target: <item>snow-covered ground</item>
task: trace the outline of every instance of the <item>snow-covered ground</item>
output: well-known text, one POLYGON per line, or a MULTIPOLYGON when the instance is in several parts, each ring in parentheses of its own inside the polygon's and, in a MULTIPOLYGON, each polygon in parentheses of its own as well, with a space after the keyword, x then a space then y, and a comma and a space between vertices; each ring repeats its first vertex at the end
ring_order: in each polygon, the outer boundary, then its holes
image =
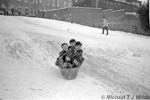
POLYGON ((24 17, 8 16, 0 16, 0 100, 101 100, 103 95, 105 96, 110 95, 116 96, 133 95, 146 95, 150 96, 150 37, 143 36, 117 31, 110 31, 110 36, 102 35, 100 29, 59 21, 45 19, 24 17), (77 78, 74 80, 65 80, 61 75, 59 69, 55 65, 55 61, 58 55, 58 52, 61 50, 60 45, 65 42, 69 43, 67 42, 73 38, 82 42, 83 46, 85 61, 81 68, 77 78))

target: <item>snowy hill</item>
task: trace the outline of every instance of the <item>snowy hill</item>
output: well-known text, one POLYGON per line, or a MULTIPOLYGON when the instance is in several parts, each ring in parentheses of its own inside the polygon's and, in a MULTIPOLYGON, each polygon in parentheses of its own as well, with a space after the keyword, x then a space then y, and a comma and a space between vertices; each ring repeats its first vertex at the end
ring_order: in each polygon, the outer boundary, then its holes
POLYGON ((93 28, 85 26, 58 21, 45 19, 24 17, 7 16, 0 16, 0 83, 0 100, 67 100, 102 100, 101 96, 114 95, 120 96, 127 95, 150 95, 150 61, 149 63, 150 55, 150 37, 141 36, 129 33, 122 32, 118 31, 110 31, 110 35, 108 36, 100 34, 102 29, 93 28), (78 77, 74 80, 64 80, 60 73, 59 69, 54 65, 56 59, 60 50, 61 50, 60 45, 65 42, 68 42, 72 37, 82 42, 83 46, 85 61, 83 65, 80 70, 78 77))

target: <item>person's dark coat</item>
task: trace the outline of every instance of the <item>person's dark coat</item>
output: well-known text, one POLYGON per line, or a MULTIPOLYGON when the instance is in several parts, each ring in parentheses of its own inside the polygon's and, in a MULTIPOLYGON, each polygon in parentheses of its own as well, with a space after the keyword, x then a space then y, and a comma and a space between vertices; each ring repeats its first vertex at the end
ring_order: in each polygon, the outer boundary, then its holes
POLYGON ((83 50, 81 48, 80 50, 76 50, 75 61, 76 59, 78 63, 77 66, 79 66, 83 63, 84 59, 82 55, 83 54, 83 50))
POLYGON ((14 15, 14 8, 12 8, 11 11, 12 15, 14 15))
POLYGON ((76 50, 75 52, 75 47, 74 46, 70 46, 69 45, 68 50, 66 53, 66 57, 70 59, 68 60, 66 61, 72 64, 73 61, 75 56, 76 50))
POLYGON ((67 51, 61 50, 63 51, 59 52, 59 57, 60 57, 65 55, 67 51))
POLYGON ((65 62, 66 52, 68 51, 61 50, 63 51, 59 52, 59 56, 56 61, 55 64, 57 66, 63 66, 61 65, 65 62))

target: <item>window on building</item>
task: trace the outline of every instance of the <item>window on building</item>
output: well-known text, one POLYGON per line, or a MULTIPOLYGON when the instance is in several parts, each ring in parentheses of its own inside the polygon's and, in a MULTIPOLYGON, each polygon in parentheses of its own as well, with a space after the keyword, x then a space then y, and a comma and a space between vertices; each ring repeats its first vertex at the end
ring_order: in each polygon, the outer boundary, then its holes
POLYGON ((18 11, 21 12, 22 8, 21 6, 18 6, 18 11))
POLYGON ((33 15, 34 9, 32 7, 30 10, 30 14, 33 15))
POLYGON ((50 0, 47 0, 47 5, 50 5, 50 0))
POLYGON ((61 1, 59 0, 57 0, 57 7, 60 7, 61 5, 61 1))
POLYGON ((55 5, 55 0, 52 0, 52 7, 55 7, 56 3, 55 5))
POLYGON ((39 0, 40 3, 42 3, 42 0, 39 0))
POLYGON ((29 0, 24 0, 25 3, 29 2, 27 1, 29 0))
POLYGON ((71 7, 72 5, 72 3, 70 1, 68 4, 68 7, 71 7))
POLYGON ((35 3, 38 4, 38 0, 35 0, 35 3))
POLYGON ((71 7, 72 5, 72 1, 70 0, 68 2, 68 7, 71 7))
POLYGON ((35 3, 34 2, 34 0, 30 0, 31 4, 35 3))
POLYGON ((140 6, 140 3, 136 3, 136 6, 140 6))
POLYGON ((68 2, 64 1, 64 7, 67 7, 67 3, 68 2))
POLYGON ((29 15, 29 9, 27 8, 25 8, 25 15, 29 15))

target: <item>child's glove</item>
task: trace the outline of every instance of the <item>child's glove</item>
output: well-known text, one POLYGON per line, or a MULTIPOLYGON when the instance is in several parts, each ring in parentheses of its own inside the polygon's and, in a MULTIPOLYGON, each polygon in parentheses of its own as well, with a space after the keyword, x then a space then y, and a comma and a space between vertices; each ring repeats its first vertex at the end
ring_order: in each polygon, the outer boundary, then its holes
POLYGON ((66 68, 67 67, 67 63, 64 63, 63 66, 63 68, 66 68))
POLYGON ((72 64, 68 63, 67 64, 67 68, 72 68, 72 64))
POLYGON ((65 58, 67 59, 65 60, 70 61, 70 58, 68 57, 65 58))
POLYGON ((76 59, 72 62, 75 63, 77 65, 78 65, 78 61, 76 59))

